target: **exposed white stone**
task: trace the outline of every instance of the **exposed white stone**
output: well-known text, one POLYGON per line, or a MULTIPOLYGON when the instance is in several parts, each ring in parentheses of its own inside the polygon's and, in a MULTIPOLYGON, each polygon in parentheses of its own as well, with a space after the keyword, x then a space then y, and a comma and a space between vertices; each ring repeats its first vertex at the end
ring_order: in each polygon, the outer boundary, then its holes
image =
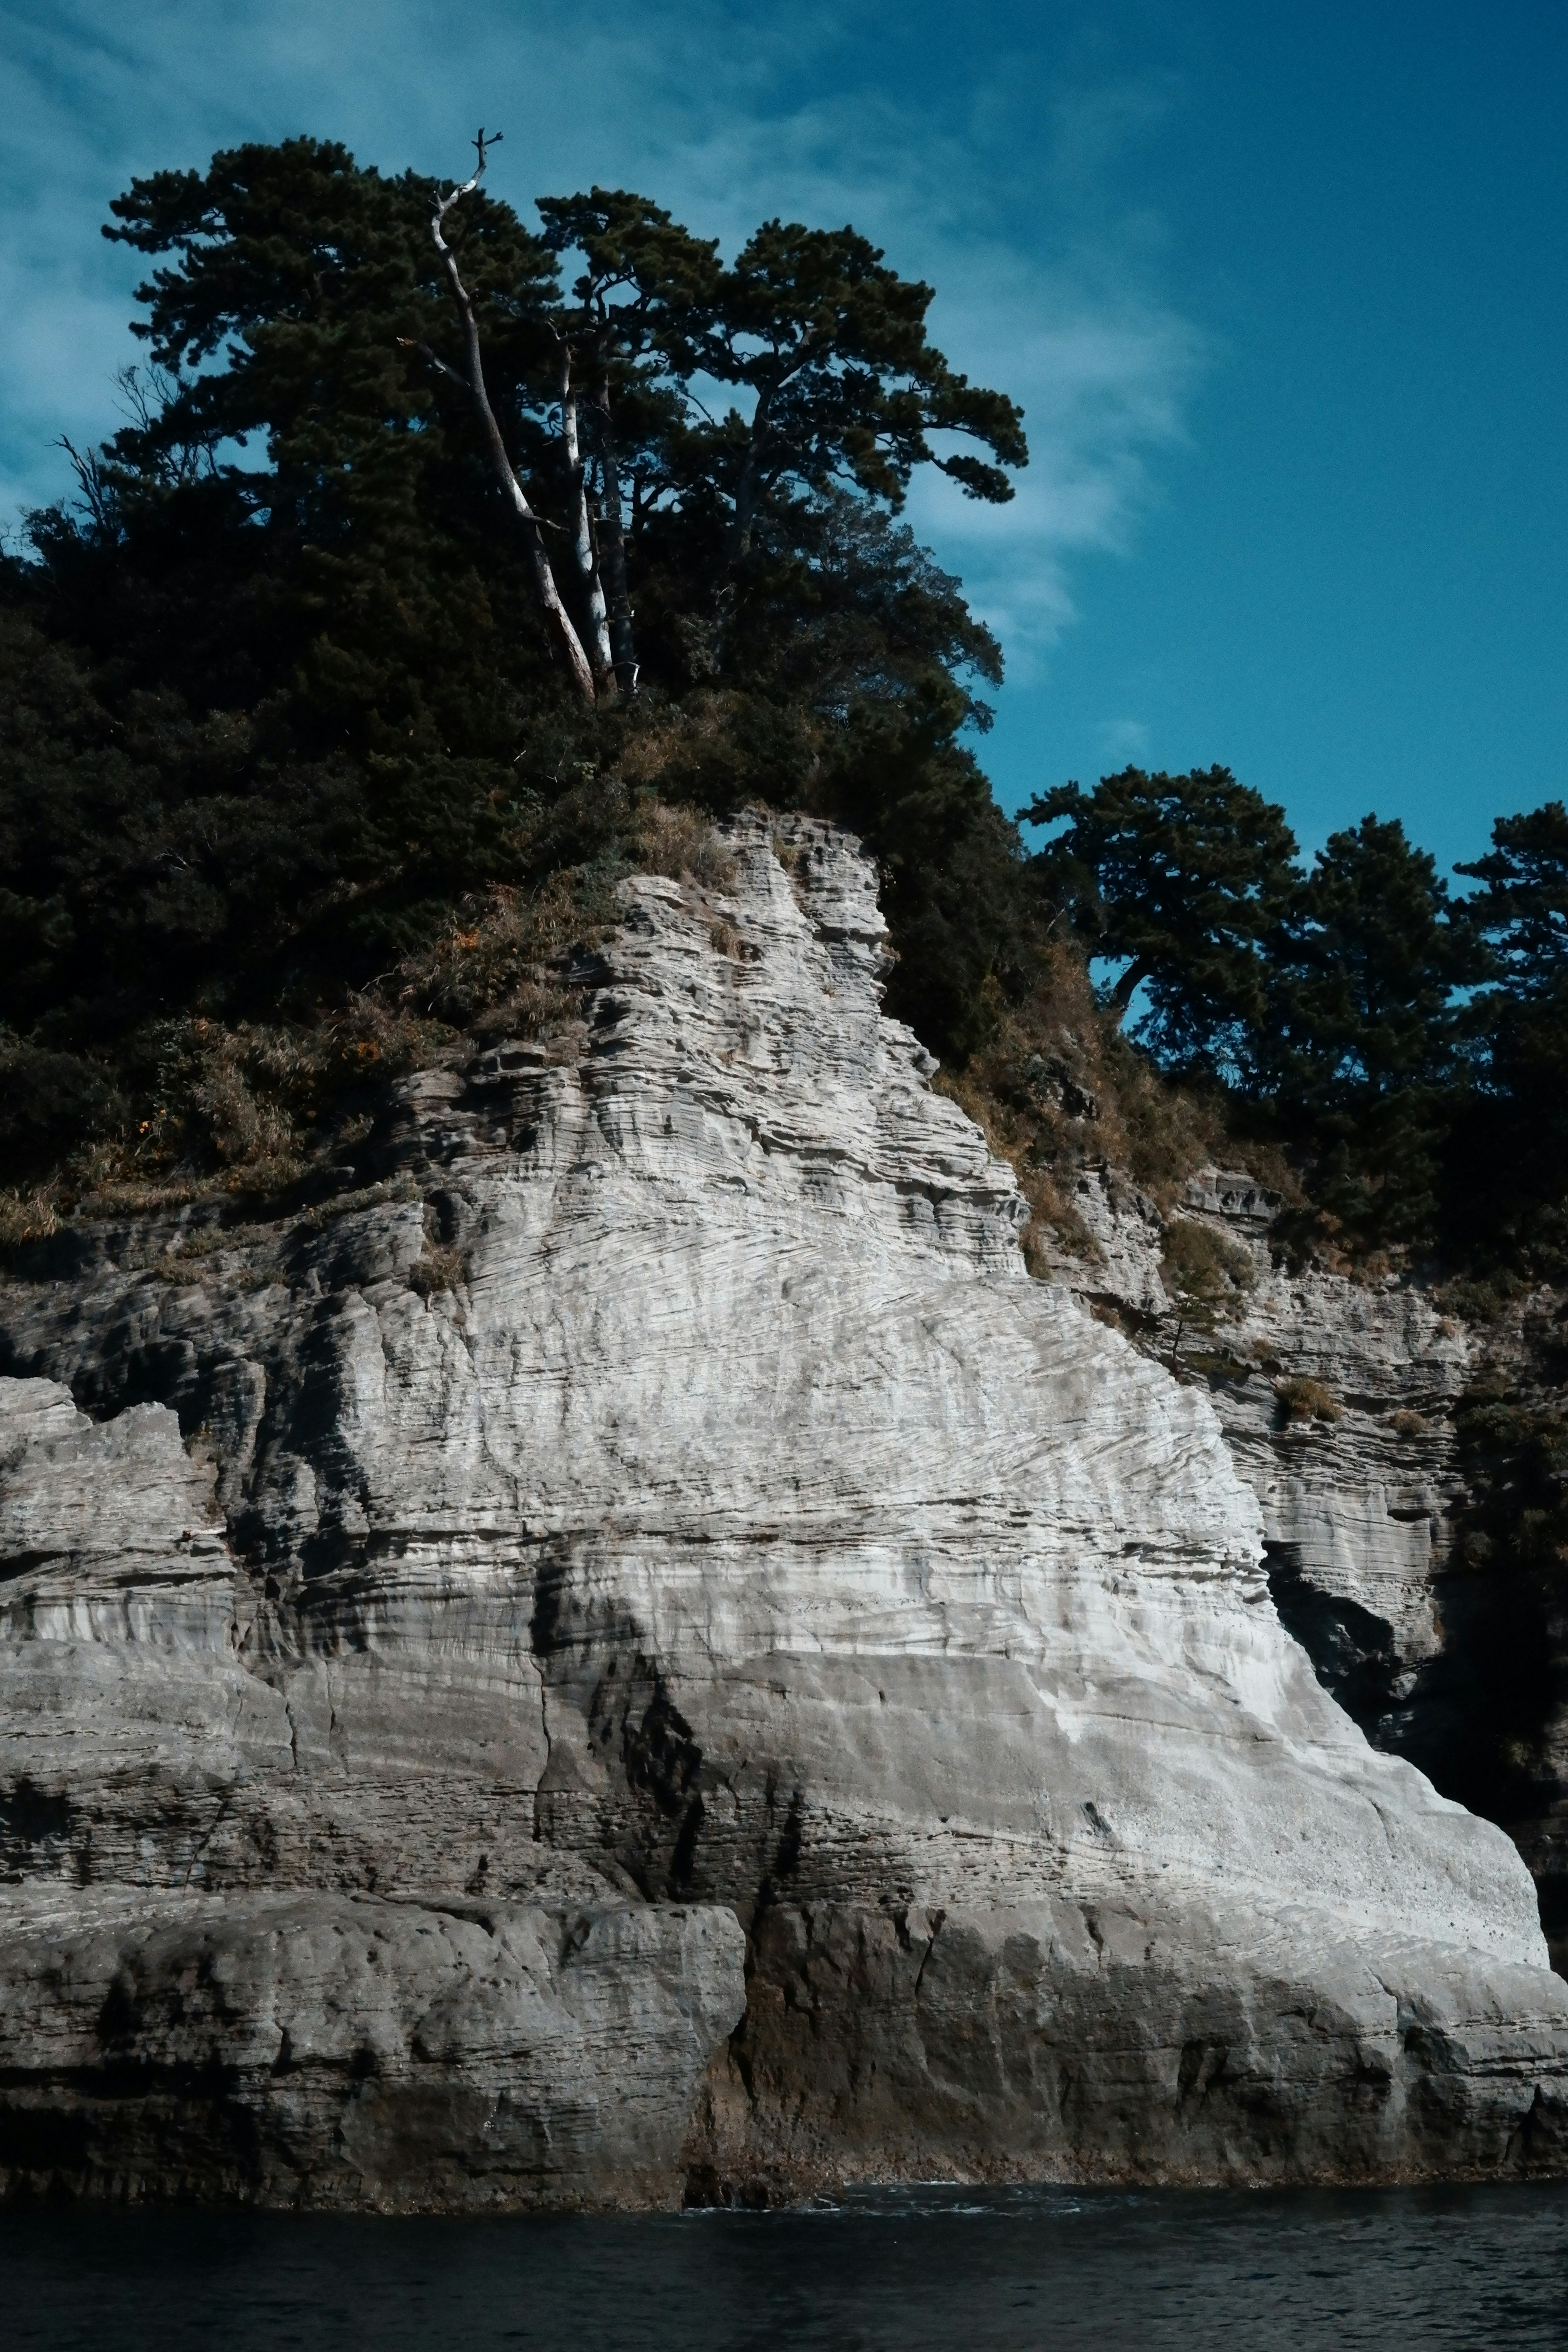
POLYGON ((1262 1505, 1264 1533, 1276 1566, 1322 1595, 1367 1613, 1366 1637, 1383 1640, 1394 1695, 1411 1687, 1415 1670, 1436 1655, 1442 1643, 1434 1583, 1446 1560, 1452 1507, 1460 1492, 1448 1416, 1478 1359, 1475 1333, 1443 1312, 1425 1286, 1405 1276, 1354 1277, 1278 1263, 1270 1246, 1278 1199, 1247 1176, 1208 1169, 1191 1181, 1176 1214, 1215 1226, 1251 1255, 1257 1279, 1211 1331, 1181 1328, 1160 1271, 1167 1220, 1145 1195, 1103 1169, 1081 1172, 1071 1198, 1095 1244, 1087 1263, 1060 1256, 1060 1272, 1079 1295, 1130 1310, 1152 1355, 1225 1361, 1210 1394, 1236 1464, 1262 1505), (1278 1393, 1283 1378, 1309 1379, 1324 1390, 1335 1411, 1331 1421, 1282 1412, 1278 1393))
MULTIPOLYGON (((720 1923, 732 1910, 753 1943, 747 2019, 695 2112, 686 2158, 705 2183, 942 2168, 1094 2177, 1338 2178, 1516 2168, 1554 2160, 1568 1990, 1547 1973, 1531 1883, 1509 1842, 1366 1743, 1279 1625, 1261 1571, 1265 1508, 1311 1522, 1310 1495, 1254 1494, 1207 1400, 1023 1267, 1017 1186, 879 1003, 884 931, 868 868, 842 835, 754 819, 734 829, 732 882, 718 894, 647 877, 625 885, 626 923, 581 978, 583 1029, 570 1052, 519 1043, 409 1081, 384 1138, 380 1192, 320 1224, 212 1249, 184 1279, 101 1261, 5 1300, 11 1350, 108 1416, 79 1425, 64 1393, 30 1380, 16 1419, 43 1447, 9 1473, 23 1530, 0 1624, 7 1854, 24 1878, 8 1948, 33 1984, 41 1884, 66 1935, 116 1887, 169 1963, 226 1916, 342 1923, 351 1898, 564 1909, 626 1898, 627 1979, 668 2153, 700 2017, 716 2049, 740 1976, 720 1923), (177 1492, 181 1542, 203 1548, 202 1638, 165 1557, 131 1608, 122 1564, 177 1492), (134 1350, 194 1433, 186 1485, 176 1476, 172 1412, 113 1410, 134 1350), (711 1963, 695 2011, 670 2004, 668 1956, 697 1920, 711 1963), (67 1450, 100 1505, 51 1504, 67 1450), (100 1470, 112 1460, 142 1499, 108 1498, 100 1470), (228 1536, 190 1502, 216 1479, 228 1536)), ((647 2196, 649 2168, 632 2154, 552 2176, 556 2194, 647 2196)), ((427 2150, 409 2161, 432 2202, 464 2197, 459 2159, 427 2150)), ((377 2197, 373 2166, 295 2179, 300 2195, 377 2197)), ((251 2193, 282 2194, 275 2153, 251 2193)))

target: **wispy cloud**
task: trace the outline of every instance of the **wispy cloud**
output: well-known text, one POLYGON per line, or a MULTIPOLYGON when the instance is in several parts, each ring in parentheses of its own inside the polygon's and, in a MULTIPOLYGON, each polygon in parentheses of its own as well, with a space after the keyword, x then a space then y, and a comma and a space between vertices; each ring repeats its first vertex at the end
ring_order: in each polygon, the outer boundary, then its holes
POLYGON ((1101 757, 1110 768, 1141 762, 1149 755, 1152 731, 1144 722, 1132 718, 1120 718, 1100 722, 1094 731, 1101 757))
POLYGON ((1160 223, 1118 199, 1117 180, 1130 145, 1174 100, 1159 78, 1095 78, 1039 48, 958 48, 932 19, 931 69, 888 80, 884 21, 864 0, 762 9, 744 0, 613 0, 590 30, 566 0, 145 0, 133 14, 109 0, 78 0, 51 13, 0 4, 0 40, 14 95, 0 143, 0 190, 12 228, 0 279, 9 333, 0 355, 0 516, 59 493, 65 479, 57 436, 97 437, 115 424, 112 377, 135 351, 125 328, 140 260, 98 237, 109 200, 136 172, 201 163, 216 145, 306 131, 342 137, 365 160, 437 172, 461 164, 478 112, 506 129, 495 185, 516 201, 596 179, 640 186, 729 247, 767 215, 855 224, 938 289, 932 331, 970 377, 1007 389, 1025 404, 1034 459, 1008 508, 977 508, 942 481, 920 485, 910 516, 1002 635, 1015 675, 1026 675, 1071 617, 1074 559, 1128 546, 1154 487, 1153 460, 1176 439, 1204 350, 1198 333, 1162 296, 1160 223))

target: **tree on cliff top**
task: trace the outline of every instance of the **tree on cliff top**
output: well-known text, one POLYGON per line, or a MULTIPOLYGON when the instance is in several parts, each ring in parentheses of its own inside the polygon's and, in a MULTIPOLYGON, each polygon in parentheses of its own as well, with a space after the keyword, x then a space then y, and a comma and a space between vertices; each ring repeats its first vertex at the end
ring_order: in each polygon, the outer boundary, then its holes
POLYGON ((480 133, 476 171, 460 188, 358 170, 342 148, 305 140, 222 152, 207 171, 151 174, 115 202, 112 237, 171 262, 140 289, 162 396, 140 425, 117 437, 111 457, 135 472, 195 448, 258 520, 279 491, 310 526, 344 521, 368 465, 392 507, 446 450, 414 448, 439 423, 458 452, 495 475, 522 526, 529 563, 570 671, 591 701, 613 650, 623 693, 636 668, 626 542, 658 511, 723 519, 692 601, 711 608, 768 517, 776 529, 796 504, 840 485, 896 512, 915 466, 934 463, 975 498, 1010 498, 1005 467, 1027 462, 1020 415, 1006 396, 971 386, 928 341, 929 287, 901 279, 856 232, 766 223, 730 266, 646 198, 613 190, 542 201, 542 239, 481 192, 488 142, 480 133), (699 373, 742 391, 747 405, 713 420, 693 387, 699 373), (265 433, 274 486, 217 452, 265 433), (564 302, 555 278, 556 255, 576 252, 584 266, 564 302), (575 561, 554 566, 543 533, 552 530, 575 561), (451 394, 478 413, 465 444, 451 394), (995 462, 937 446, 967 436, 995 462))
MULTIPOLYGON (((80 499, 32 518, 34 561, 0 562, 0 839, 14 956, 0 974, 0 1054, 15 1100, 57 1099, 59 1120, 29 1115, 31 1165, 124 1114, 138 1132, 173 1087, 169 1024, 315 1023, 453 925, 474 893, 579 870, 599 887, 637 856, 637 799, 652 791, 718 811, 754 797, 847 818, 879 858, 898 952, 890 1000, 950 1059, 985 1024, 991 983, 1016 971, 1028 873, 963 735, 987 721, 977 688, 1001 675, 996 645, 896 515, 912 466, 948 462, 946 435, 989 431, 1010 464, 1025 455, 1012 404, 963 385, 924 338, 928 289, 905 284, 852 232, 763 231, 731 269, 645 198, 599 191, 545 203, 542 237, 486 191, 361 169, 341 145, 303 139, 219 153, 206 171, 151 173, 115 202, 110 233, 150 258, 138 326, 151 365, 126 380, 130 416, 102 449, 79 453, 80 499), (640 696, 576 697, 538 604, 536 553, 507 511, 463 373, 465 322, 430 227, 441 204, 443 228, 475 315, 489 404, 582 642, 591 642, 595 571, 616 617, 611 542, 619 530, 640 696), (696 401, 691 369, 722 359, 738 406, 716 421, 696 401), (750 377, 766 349, 783 367, 758 434, 750 377)), ((1001 475, 964 487, 1000 496, 1001 475)))
POLYGON ((717 600, 756 549, 763 518, 787 528, 792 508, 839 489, 898 512, 916 466, 931 463, 957 481, 966 495, 999 503, 1014 495, 1005 470, 1028 462, 1020 411, 1005 395, 971 386, 929 341, 924 321, 933 290, 887 268, 882 253, 849 227, 830 232, 771 220, 723 267, 714 242, 697 239, 644 196, 595 187, 586 194, 538 201, 551 249, 579 254, 584 264, 557 323, 563 354, 562 410, 570 417, 572 354, 582 352, 591 384, 589 467, 596 470, 597 507, 623 688, 635 654, 626 577, 626 538, 658 512, 722 518, 722 543, 708 550, 709 600, 717 600), (745 404, 715 419, 693 387, 700 377, 739 391, 745 404), (931 436, 976 440, 995 462, 934 446, 931 436), (626 410, 635 425, 632 462, 616 418, 626 410))
POLYGON ((773 219, 758 230, 719 279, 710 302, 693 315, 680 365, 750 394, 750 415, 735 410, 705 439, 713 478, 727 498, 731 560, 750 552, 761 510, 773 502, 840 483, 899 510, 915 467, 932 463, 971 497, 999 504, 1014 495, 1005 467, 1021 467, 1028 460, 1020 412, 1007 396, 970 385, 929 341, 924 322, 933 289, 899 278, 874 247, 849 227, 827 232, 773 219), (990 451, 994 463, 963 451, 941 455, 931 435, 960 435, 990 451))
POLYGON ((1068 827, 1041 852, 1040 869, 1070 910, 1075 929, 1090 954, 1124 961, 1110 995, 1117 1013, 1125 1012, 1138 989, 1146 985, 1149 1007, 1135 1033, 1162 1060, 1234 1073, 1246 1066, 1268 990, 1264 948, 1295 885, 1296 845, 1282 811, 1219 766, 1176 775, 1130 768, 1105 778, 1091 793, 1072 782, 1035 797, 1025 820, 1037 826, 1068 819, 1068 827))
MULTIPOLYGON (((1476 871, 1490 887, 1472 907, 1453 904, 1431 858, 1375 816, 1332 836, 1304 876, 1282 812, 1220 767, 1178 776, 1126 769, 1088 793, 1073 783, 1037 796, 1026 814, 1033 824, 1069 820, 1038 861, 1089 951, 1124 961, 1110 1000, 1120 1013, 1144 985, 1150 1002, 1133 1034, 1169 1066, 1201 1066, 1226 1082, 1237 1123, 1288 1145, 1321 1209, 1351 1244, 1434 1243, 1441 1225, 1450 1133, 1464 1125, 1482 1021, 1463 997, 1489 971, 1484 929, 1502 943, 1504 963, 1550 997, 1564 945, 1568 824, 1549 811, 1500 826, 1495 856, 1476 871)), ((1495 1088, 1513 1051, 1528 1060, 1562 1029, 1526 1018, 1525 999, 1503 990, 1491 1016, 1489 1072, 1495 1088)))
POLYGON ((1470 1078, 1466 1051, 1469 1024, 1459 992, 1484 976, 1488 962, 1464 905, 1454 905, 1429 854, 1410 845, 1399 823, 1372 816, 1331 836, 1289 907, 1272 952, 1266 1017, 1258 1041, 1259 1087, 1283 1131, 1310 1155, 1314 1195, 1350 1234, 1363 1240, 1430 1243, 1438 1226, 1444 1144, 1470 1078))
POLYGON ((1568 810, 1560 800, 1495 823, 1489 854, 1456 870, 1483 886, 1468 901, 1467 917, 1490 950, 1492 985, 1479 995, 1470 1013, 1479 1048, 1478 1092, 1459 1123, 1450 1155, 1448 1226, 1454 1240, 1483 1238, 1489 1246, 1530 1276, 1561 1279, 1568 1265, 1568 810))

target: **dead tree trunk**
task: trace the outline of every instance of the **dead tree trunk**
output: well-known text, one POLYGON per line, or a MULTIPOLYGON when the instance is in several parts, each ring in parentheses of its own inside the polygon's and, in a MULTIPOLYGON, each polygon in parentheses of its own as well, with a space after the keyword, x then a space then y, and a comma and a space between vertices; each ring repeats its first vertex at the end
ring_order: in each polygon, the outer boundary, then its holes
MULTIPOLYGON (((508 456, 485 384, 480 342, 473 304, 442 231, 445 218, 453 206, 477 187, 484 171, 487 150, 501 134, 488 139, 481 129, 477 138, 478 166, 470 179, 438 202, 431 224, 433 237, 456 299, 463 326, 466 382, 498 479, 524 530, 540 598, 558 634, 580 694, 591 708, 596 701, 595 679, 581 640, 557 587, 541 525, 508 456)), ((456 373, 437 361, 446 373, 456 373)))
POLYGON ((590 656, 598 690, 606 691, 612 681, 613 664, 605 592, 594 542, 587 497, 586 474, 579 446, 577 390, 573 378, 572 347, 563 339, 560 348, 560 370, 563 435, 574 499, 574 555, 591 625, 590 656))
POLYGON ((601 532, 604 576, 608 604, 609 637, 617 687, 623 698, 629 699, 636 695, 638 671, 626 575, 623 510, 606 368, 601 373, 593 391, 602 476, 601 532))
POLYGON ((762 448, 770 430, 773 391, 770 387, 760 394, 753 414, 745 455, 735 493, 734 511, 731 530, 731 565, 737 566, 750 554, 756 509, 762 483, 762 448))

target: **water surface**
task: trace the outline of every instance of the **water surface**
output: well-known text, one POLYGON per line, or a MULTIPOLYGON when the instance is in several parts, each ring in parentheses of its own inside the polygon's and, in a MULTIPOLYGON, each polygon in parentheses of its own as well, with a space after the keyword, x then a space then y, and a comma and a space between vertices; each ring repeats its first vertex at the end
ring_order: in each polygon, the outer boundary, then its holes
POLYGON ((478 2352, 519 2345, 541 2352, 1319 2352, 1568 2348, 1568 2186, 1512 2186, 1463 2190, 1238 2194, 921 2189, 854 2193, 829 2209, 773 2215, 696 2214, 608 2221, 516 2219, 475 2221, 110 2211, 56 2208, 0 2212, 0 2339, 10 2352, 314 2352, 319 2346, 377 2352, 478 2352))

